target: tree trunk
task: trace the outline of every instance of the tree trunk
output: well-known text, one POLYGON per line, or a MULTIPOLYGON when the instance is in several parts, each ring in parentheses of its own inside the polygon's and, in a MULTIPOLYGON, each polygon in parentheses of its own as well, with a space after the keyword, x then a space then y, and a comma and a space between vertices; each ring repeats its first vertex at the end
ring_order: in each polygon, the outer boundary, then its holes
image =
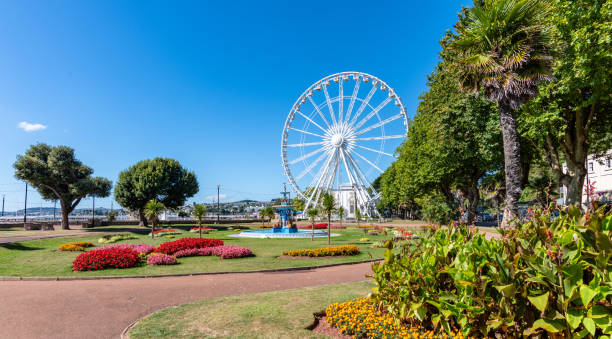
POLYGON ((69 207, 70 205, 69 201, 68 203, 62 200, 60 200, 62 219, 61 224, 61 228, 64 230, 68 230, 70 229, 69 224, 69 213, 71 212, 69 207))
POLYGON ((466 189, 466 195, 468 202, 468 206, 467 210, 468 214, 468 224, 473 225, 476 217, 478 204, 480 199, 478 187, 477 186, 473 186, 466 189))
POLYGON ((330 241, 331 237, 330 239, 331 231, 331 214, 328 214, 328 245, 332 244, 331 243, 330 241))
POLYGON ((502 129, 504 158, 505 184, 506 188, 506 205, 502 223, 502 227, 514 226, 518 211, 518 201, 522 193, 521 184, 521 172, 520 149, 519 139, 517 131, 517 124, 514 110, 507 103, 499 102, 500 124, 502 129))
POLYGON ((148 227, 148 222, 144 214, 144 209, 140 208, 138 212, 139 214, 139 220, 140 218, 139 226, 148 227))
POLYGON ((313 217, 312 222, 312 231, 311 240, 314 241, 314 234, 315 224, 315 220, 313 217))
POLYGON ((575 175, 568 176, 564 182, 567 187, 567 196, 566 201, 568 205, 572 205, 582 206, 583 189, 586 173, 582 168, 577 168, 572 171, 575 175))

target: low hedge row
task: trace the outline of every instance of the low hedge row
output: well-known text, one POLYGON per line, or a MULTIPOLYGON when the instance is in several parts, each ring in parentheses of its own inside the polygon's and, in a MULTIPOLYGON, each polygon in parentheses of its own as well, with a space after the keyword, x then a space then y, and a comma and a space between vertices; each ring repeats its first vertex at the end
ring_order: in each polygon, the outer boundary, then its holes
POLYGON ((283 255, 294 256, 322 257, 323 256, 347 256, 356 255, 360 253, 360 251, 358 247, 354 245, 344 245, 342 246, 338 246, 322 248, 312 249, 304 249, 285 251, 282 252, 283 255))

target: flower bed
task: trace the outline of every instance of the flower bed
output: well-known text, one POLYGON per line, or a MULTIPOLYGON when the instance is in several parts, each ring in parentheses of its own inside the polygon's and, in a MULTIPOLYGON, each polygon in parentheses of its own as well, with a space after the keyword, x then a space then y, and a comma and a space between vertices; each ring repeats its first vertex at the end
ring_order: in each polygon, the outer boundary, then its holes
POLYGON ((59 251, 85 251, 86 248, 95 246, 94 245, 94 244, 90 242, 75 242, 71 243, 61 244, 58 248, 59 251))
POLYGON ((228 245, 224 245, 222 246, 218 246, 202 248, 194 248, 186 249, 178 251, 174 254, 177 258, 181 257, 198 256, 212 256, 210 255, 218 256, 222 259, 226 259, 246 257, 253 255, 252 251, 248 248, 238 246, 228 245))
MULTIPOLYGON (((153 236, 156 237, 158 237, 170 235, 177 235, 181 234, 181 231, 180 230, 172 229, 160 229, 162 230, 157 230, 153 232, 153 236)), ((151 233, 148 234, 151 235, 151 233)))
POLYGON ((195 227, 197 228, 191 228, 189 232, 194 233, 199 233, 201 229, 203 233, 208 233, 210 231, 215 230, 214 228, 206 227, 199 228, 195 227))
MULTIPOLYGON (((321 223, 317 224, 314 224, 314 228, 317 229, 326 229, 328 228, 328 224, 326 223, 321 223)), ((309 225, 301 225, 296 228, 300 229, 312 229, 312 224, 307 224, 309 225)), ((331 225, 330 229, 344 229, 347 227, 345 226, 335 225, 331 225)))
POLYGON ((377 310, 371 299, 367 297, 356 299, 342 303, 335 303, 328 306, 325 311, 327 323, 332 327, 337 328, 342 334, 351 335, 356 338, 464 338, 458 331, 452 331, 450 335, 444 333, 438 334, 432 331, 427 331, 419 327, 414 327, 410 328, 403 325, 387 314, 377 310))
POLYGON ((103 246, 102 248, 106 248, 106 249, 110 248, 131 249, 135 251, 139 254, 148 254, 152 253, 155 249, 155 245, 150 245, 143 243, 139 244, 115 244, 103 246))
POLYGON ((140 257, 136 251, 128 248, 100 248, 80 254, 73 262, 73 271, 86 271, 99 270, 109 268, 127 268, 136 266, 140 261, 140 257))
POLYGON ((127 234, 108 234, 110 235, 105 235, 102 237, 98 239, 98 243, 106 244, 120 241, 125 240, 135 239, 135 237, 127 234))
POLYGON ((147 257, 147 261, 146 261, 148 265, 171 265, 178 264, 177 258, 174 256, 169 255, 161 253, 153 253, 147 257))
POLYGON ((356 255, 360 253, 360 251, 358 247, 354 245, 344 245, 342 246, 328 247, 324 248, 310 249, 305 249, 285 251, 282 252, 283 255, 294 256, 322 257, 323 256, 347 256, 356 255))
POLYGON ((193 248, 203 248, 208 247, 221 246, 224 244, 222 240, 216 239, 204 238, 200 239, 196 238, 184 238, 173 241, 164 243, 159 246, 155 251, 166 254, 173 254, 181 250, 193 248))

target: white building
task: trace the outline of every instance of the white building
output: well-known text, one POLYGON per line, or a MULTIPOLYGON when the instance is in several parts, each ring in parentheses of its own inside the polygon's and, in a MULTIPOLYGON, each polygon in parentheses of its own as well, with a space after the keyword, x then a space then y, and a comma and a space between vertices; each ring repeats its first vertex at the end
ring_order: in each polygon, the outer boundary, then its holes
MULTIPOLYGON (((612 150, 610 150, 602 157, 598 158, 594 158, 593 155, 589 155, 587 159, 587 176, 585 179, 582 195, 583 194, 582 198, 583 204, 586 204, 587 198, 585 190, 587 183, 589 183, 593 185, 595 189, 595 193, 599 200, 604 201, 612 201, 612 150)), ((561 202, 565 205, 568 189, 566 186, 562 186, 560 190, 561 196, 561 202)), ((563 165, 563 171, 566 172, 567 168, 565 162, 563 165)))

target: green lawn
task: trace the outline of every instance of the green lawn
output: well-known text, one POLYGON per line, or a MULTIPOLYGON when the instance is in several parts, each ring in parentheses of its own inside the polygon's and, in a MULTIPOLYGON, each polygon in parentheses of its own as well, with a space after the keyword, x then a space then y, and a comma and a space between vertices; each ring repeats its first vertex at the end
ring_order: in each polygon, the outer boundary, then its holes
POLYGON ((161 310, 141 320, 127 333, 131 339, 148 338, 209 338, 220 337, 243 338, 325 338, 306 329, 313 321, 313 313, 324 310, 329 304, 367 295, 373 286, 373 282, 357 282, 262 293, 238 295, 204 300, 161 310))
MULTIPOLYGON (((63 243, 81 241, 90 241, 97 245, 97 241, 100 235, 76 236, 44 239, 5 244, 0 244, 0 276, 108 276, 131 275, 153 275, 207 272, 230 272, 319 265, 367 260, 373 258, 382 258, 384 249, 370 249, 372 242, 386 239, 384 235, 373 236, 368 234, 369 242, 362 243, 358 240, 364 236, 362 230, 351 228, 346 229, 336 229, 331 233, 340 233, 340 237, 332 237, 332 245, 356 244, 363 252, 356 256, 346 257, 311 259, 291 259, 279 258, 283 250, 323 247, 327 246, 327 238, 303 239, 253 239, 228 237, 229 234, 235 234, 240 232, 227 230, 213 231, 205 237, 222 239, 226 244, 248 247, 254 252, 255 257, 223 260, 217 257, 195 257, 179 258, 179 265, 165 266, 150 266, 144 265, 127 269, 114 269, 86 272, 72 272, 72 261, 81 252, 58 252, 57 247, 63 243)), ((129 233, 138 238, 122 242, 155 244, 175 240, 181 237, 198 237, 198 233, 190 233, 186 231, 172 239, 160 238, 151 239, 146 229, 133 228, 129 233)), ((124 227, 112 226, 104 228, 97 228, 90 231, 111 230, 115 232, 126 229, 124 227)))

